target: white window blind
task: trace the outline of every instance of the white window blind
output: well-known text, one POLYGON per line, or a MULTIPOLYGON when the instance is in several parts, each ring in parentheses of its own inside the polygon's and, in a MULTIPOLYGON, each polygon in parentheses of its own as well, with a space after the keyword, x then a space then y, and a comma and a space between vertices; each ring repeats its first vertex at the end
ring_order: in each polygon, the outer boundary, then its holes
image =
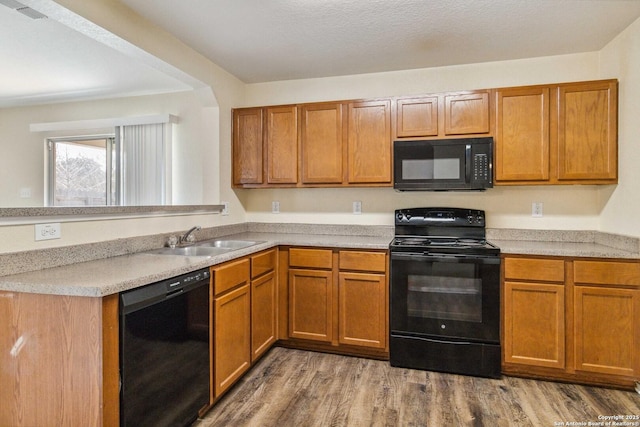
POLYGON ((171 126, 160 123, 153 124, 122 126, 121 140, 122 154, 122 197, 125 205, 131 206, 154 205, 162 205, 166 203, 167 187, 166 189, 167 173, 165 162, 167 155, 166 126, 171 126))

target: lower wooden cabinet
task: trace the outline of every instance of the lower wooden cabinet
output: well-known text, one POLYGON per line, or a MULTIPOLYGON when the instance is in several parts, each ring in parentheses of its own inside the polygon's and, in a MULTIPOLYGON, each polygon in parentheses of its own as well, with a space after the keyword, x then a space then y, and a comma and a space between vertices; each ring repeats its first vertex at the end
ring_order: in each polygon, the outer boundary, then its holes
POLYGON ((575 291, 575 364, 576 370, 631 377, 638 376, 639 371, 638 354, 640 350, 640 344, 638 333, 640 295, 638 291, 626 289, 615 289, 587 286, 576 286, 575 291))
POLYGON ((339 272, 339 333, 338 340, 340 344, 377 348, 384 349, 387 343, 386 312, 386 278, 384 274, 339 272))
POLYGON ((295 340, 303 340, 325 346, 324 350, 337 350, 355 347, 376 352, 380 355, 388 351, 388 301, 387 256, 385 252, 347 250, 335 251, 328 249, 289 248, 288 291, 288 317, 289 321, 288 338, 295 340))
POLYGON ((251 286, 251 361, 254 362, 261 356, 275 343, 277 335, 277 285, 275 268, 277 249, 271 250, 251 257, 251 273, 252 277, 251 286))
POLYGON ((211 273, 213 294, 212 307, 212 378, 211 403, 215 401, 249 369, 252 363, 265 353, 276 341, 277 321, 276 248, 211 268, 211 273))
POLYGON ((214 367, 213 371, 214 387, 214 397, 217 398, 248 370, 251 364, 250 349, 250 336, 251 332, 250 315, 250 286, 247 284, 214 299, 214 332, 213 351, 214 367))
POLYGON ((565 369, 565 311, 564 260, 553 260, 506 258, 504 262, 505 273, 504 292, 504 337, 503 341, 504 361, 510 363, 565 369))
POLYGON ((289 282, 289 337, 330 343, 334 340, 333 327, 333 313, 334 297, 332 265, 332 255, 331 250, 319 249, 293 248, 289 251, 290 267, 288 276, 289 282))
POLYGON ((564 286, 555 284, 505 282, 505 319, 504 346, 504 358, 505 362, 557 368, 563 369, 565 365, 565 349, 564 286))
POLYGON ((243 259, 212 268, 212 275, 214 293, 212 314, 213 313, 212 365, 213 399, 217 398, 249 369, 251 362, 251 313, 249 259, 243 259))
POLYGON ((640 288, 640 263, 634 261, 612 260, 591 260, 570 258, 505 256, 503 264, 504 271, 503 326, 503 373, 631 388, 640 378, 640 288))
POLYGON ((574 295, 575 367, 577 371, 640 379, 640 263, 630 262, 574 261, 574 280, 575 284, 574 295))

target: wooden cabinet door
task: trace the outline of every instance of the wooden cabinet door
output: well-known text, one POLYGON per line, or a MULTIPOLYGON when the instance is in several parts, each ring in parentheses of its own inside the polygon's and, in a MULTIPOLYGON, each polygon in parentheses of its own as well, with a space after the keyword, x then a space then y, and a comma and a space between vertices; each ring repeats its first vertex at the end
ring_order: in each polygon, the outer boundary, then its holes
POLYGON ((333 327, 332 314, 334 301, 333 294, 333 288, 332 271, 304 269, 289 269, 289 338, 298 338, 317 341, 328 342, 333 341, 333 327))
POLYGON ((276 283, 275 274, 273 271, 257 279, 252 281, 251 288, 251 357, 252 363, 270 348, 276 342, 276 316, 277 310, 276 283))
POLYGON ((438 96, 428 96, 426 97, 398 99, 396 103, 397 112, 396 113, 396 137, 400 138, 411 137, 429 137, 438 135, 438 96))
POLYGON ((334 184, 343 182, 343 108, 341 103, 325 103, 321 104, 306 104, 301 107, 301 162, 302 184, 334 184))
POLYGON ((506 281, 504 295, 504 362, 565 369, 565 310, 564 285, 532 282, 514 282, 506 281))
POLYGON ((575 365, 576 370, 631 377, 638 379, 640 375, 640 290, 584 286, 576 286, 574 291, 575 365))
POLYGON ((340 344, 351 345, 384 349, 387 344, 387 317, 386 276, 382 274, 376 274, 341 272, 339 276, 339 335, 338 339, 340 344))
POLYGON ((543 87, 533 87, 531 88, 510 88, 497 90, 496 95, 495 182, 506 181, 549 181, 550 138, 549 127, 549 88, 543 87))
POLYGON ((214 397, 217 398, 249 369, 251 362, 251 327, 250 322, 251 316, 250 285, 246 284, 214 299, 213 318, 214 329, 213 340, 213 371, 214 397))
POLYGON ((261 184, 263 181, 263 121, 262 108, 233 109, 233 151, 232 155, 233 163, 233 185, 254 184, 261 184))
POLYGON ((444 95, 444 135, 457 135, 480 134, 489 133, 490 129, 490 103, 488 90, 462 94, 450 94, 444 95))
POLYGON ((348 158, 347 162, 349 183, 391 183, 391 107, 390 100, 349 103, 348 108, 348 158))
POLYGON ((267 126, 266 139, 266 160, 267 184, 295 184, 298 180, 298 141, 297 108, 294 106, 284 106, 282 107, 270 107, 266 109, 267 126))
POLYGON ((558 114, 558 180, 609 180, 614 183, 617 179, 617 81, 601 81, 559 85, 558 114))

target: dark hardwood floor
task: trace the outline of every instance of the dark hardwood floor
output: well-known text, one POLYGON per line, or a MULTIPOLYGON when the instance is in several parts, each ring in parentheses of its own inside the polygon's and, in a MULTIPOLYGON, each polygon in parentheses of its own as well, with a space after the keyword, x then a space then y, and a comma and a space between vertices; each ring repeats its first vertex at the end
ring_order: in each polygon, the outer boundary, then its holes
MULTIPOLYGON (((640 416, 640 397, 638 393, 602 388, 531 380, 505 376, 497 380, 390 367, 389 362, 281 348, 272 349, 203 419, 196 421, 193 427, 234 426, 412 426, 539 426, 582 425, 573 423, 605 423, 604 416, 640 416)), ((640 426, 640 419, 621 419, 617 422, 629 422, 631 426, 640 426)))

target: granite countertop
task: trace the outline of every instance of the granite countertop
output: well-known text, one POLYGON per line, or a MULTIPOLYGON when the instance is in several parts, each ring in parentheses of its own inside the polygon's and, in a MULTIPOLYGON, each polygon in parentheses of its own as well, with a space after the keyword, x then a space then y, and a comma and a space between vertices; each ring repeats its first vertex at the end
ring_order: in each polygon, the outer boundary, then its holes
MULTIPOLYGON (((376 230, 362 226, 349 227, 308 225, 296 226, 295 233, 282 231, 292 229, 291 225, 280 225, 248 224, 239 228, 213 229, 214 233, 227 231, 231 233, 209 235, 206 239, 249 240, 259 242, 251 246, 210 257, 202 257, 171 255, 156 255, 147 253, 149 246, 142 250, 134 244, 130 247, 119 241, 109 242, 101 258, 78 262, 78 257, 84 248, 71 248, 66 255, 67 261, 65 265, 0 276, 0 290, 33 293, 93 297, 103 297, 228 261, 277 246, 303 246, 337 248, 386 250, 393 237, 393 229, 386 227, 376 230), (113 247, 124 247, 129 252, 111 253, 113 247)), ((502 249, 501 254, 632 259, 640 259, 640 239, 588 231, 554 231, 487 229, 487 239, 502 249)), ((29 260, 33 261, 32 253, 21 256, 22 264, 29 260)), ((51 260, 51 255, 47 252, 37 256, 51 260)))
POLYGON ((487 239, 500 248, 503 254, 533 255, 548 256, 634 259, 640 259, 640 239, 632 237, 594 231, 576 230, 530 230, 508 229, 487 229, 487 239))
POLYGON ((328 247, 336 248, 387 249, 390 242, 390 237, 364 236, 354 236, 245 232, 222 237, 221 239, 257 241, 255 245, 211 257, 201 257, 170 255, 156 255, 143 252, 100 259, 0 277, 0 290, 45 294, 96 297, 101 297, 120 292, 228 261, 280 245, 328 247))
POLYGON ((493 239, 489 241, 500 248, 502 254, 521 255, 533 255, 550 256, 573 257, 615 258, 630 259, 640 259, 640 253, 616 248, 593 242, 560 242, 538 241, 512 240, 499 240, 493 239))

